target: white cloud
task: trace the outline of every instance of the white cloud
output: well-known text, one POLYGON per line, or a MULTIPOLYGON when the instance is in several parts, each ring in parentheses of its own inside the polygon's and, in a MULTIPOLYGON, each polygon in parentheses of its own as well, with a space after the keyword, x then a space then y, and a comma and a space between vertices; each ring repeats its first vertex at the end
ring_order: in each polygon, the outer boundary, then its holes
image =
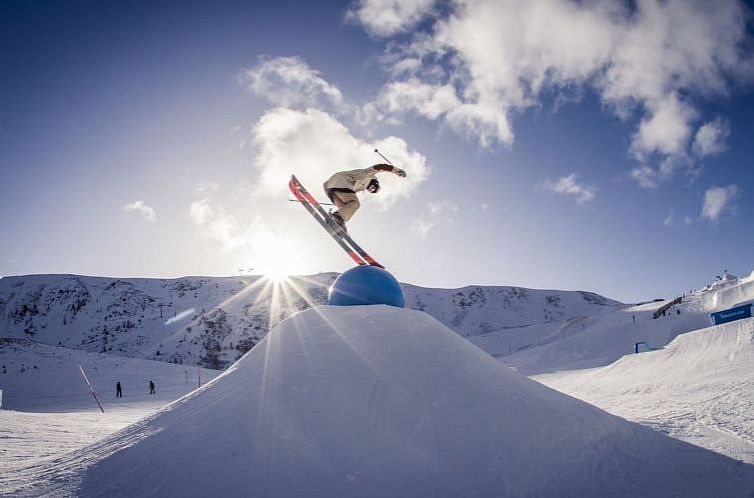
POLYGON ((659 182, 659 173, 653 168, 645 164, 641 164, 631 170, 630 175, 639 185, 640 187, 649 189, 656 188, 659 182))
POLYGON ((379 98, 380 107, 391 113, 399 113, 412 111, 430 119, 436 119, 440 116, 451 111, 460 105, 454 89, 451 85, 438 85, 426 84, 415 78, 404 81, 392 82, 383 89, 379 98))
POLYGON ((378 37, 385 37, 404 32, 415 26, 421 19, 431 12, 436 0, 361 0, 347 12, 347 20, 355 21, 362 24, 371 35, 378 37))
POLYGON ((454 223, 453 214, 459 211, 459 207, 453 203, 445 201, 428 202, 426 212, 422 213, 419 217, 412 221, 411 230, 423 237, 427 235, 433 229, 442 224, 450 224, 454 223))
POLYGON ((595 197, 597 188, 577 182, 577 174, 573 173, 572 174, 561 178, 554 182, 549 179, 546 179, 535 187, 536 190, 563 195, 569 195, 575 197, 577 203, 582 204, 591 200, 595 197))
POLYGON ((429 172, 424 155, 410 149, 404 140, 392 136, 381 140, 367 141, 354 137, 344 125, 328 113, 315 109, 308 109, 304 112, 281 108, 277 108, 269 111, 259 119, 252 132, 256 152, 255 165, 259 172, 256 193, 282 198, 288 193, 287 186, 291 174, 295 174, 315 196, 320 196, 323 183, 334 173, 341 170, 364 168, 384 161, 372 152, 377 148, 389 157, 392 162, 407 171, 407 177, 402 179, 393 174, 380 174, 382 188, 378 195, 362 195, 363 203, 375 202, 382 208, 387 208, 400 199, 410 197, 419 185, 428 177, 429 172))
POLYGON ((726 141, 729 135, 730 131, 728 122, 719 117, 714 120, 706 123, 698 129, 694 139, 693 148, 694 152, 701 157, 722 153, 726 148, 726 141))
POLYGON ((681 223, 686 227, 690 226, 695 221, 689 216, 680 217, 675 213, 675 209, 671 209, 668 214, 663 221, 663 225, 667 227, 671 227, 675 226, 680 223, 681 223))
POLYGON ((418 234, 423 237, 427 235, 437 224, 437 220, 431 220, 421 217, 413 220, 411 225, 411 229, 418 234))
POLYGON ((657 153, 667 156, 684 155, 691 132, 690 122, 697 113, 679 100, 675 94, 672 94, 654 105, 650 116, 641 121, 639 128, 632 140, 631 149, 639 160, 652 153, 657 153))
POLYGON ((216 183, 212 181, 207 181, 199 183, 196 187, 196 192, 202 195, 211 193, 216 192, 220 189, 220 186, 216 183))
POLYGON ((230 251, 238 248, 244 245, 247 239, 247 235, 236 217, 226 212, 224 208, 220 207, 214 207, 208 197, 200 200, 192 202, 189 208, 190 219, 197 228, 201 236, 215 240, 221 243, 223 251, 230 251))
POLYGON ((427 205, 430 213, 435 216, 439 216, 445 214, 456 212, 460 209, 458 207, 456 204, 445 201, 437 201, 433 202, 429 202, 427 205))
POLYGON ((714 187, 705 191, 702 212, 701 216, 711 221, 717 221, 723 213, 735 211, 733 203, 739 194, 739 190, 737 186, 732 184, 726 187, 714 187))
MULTIPOLYGON (((252 260, 254 270, 264 274, 293 271, 291 264, 297 260, 301 248, 286 226, 269 226, 259 213, 251 214, 242 208, 237 208, 231 212, 216 200, 207 197, 190 203, 189 214, 198 236, 219 244, 222 252, 232 252, 243 257, 244 261, 252 260)), ((222 199, 227 202, 228 197, 222 199)))
POLYGON ((142 218, 150 222, 156 222, 156 213, 154 209, 146 204, 144 201, 139 200, 131 203, 127 204, 122 207, 123 211, 128 212, 135 212, 139 214, 142 218))
POLYGON ((691 183, 697 178, 702 169, 690 163, 688 156, 674 156, 670 155, 661 160, 657 166, 653 166, 644 161, 630 170, 630 176, 641 188, 652 189, 657 188, 661 182, 670 180, 678 169, 685 167, 685 172, 691 183))
POLYGON ((672 208, 666 217, 663 222, 663 225, 667 227, 672 227, 675 221, 675 212, 672 208))
POLYGON ((313 69, 300 57, 290 57, 260 58, 260 62, 253 68, 245 70, 242 75, 242 81, 252 93, 265 99, 275 105, 285 107, 333 106, 338 109, 346 105, 341 92, 337 87, 329 83, 321 77, 319 72, 313 69))
MULTIPOLYGON (((513 118, 524 110, 541 105, 544 99, 596 91, 605 105, 623 119, 640 118, 631 143, 631 151, 640 161, 672 157, 670 175, 680 165, 692 166, 680 160, 688 155, 695 121, 700 114, 694 105, 695 98, 726 94, 729 81, 734 81, 751 71, 752 59, 742 47, 747 38, 745 5, 735 0, 723 0, 716 2, 673 0, 607 1, 537 0, 456 0, 440 12, 435 12, 428 27, 414 34, 407 43, 401 39, 389 44, 385 60, 391 77, 374 103, 386 115, 409 112, 443 123, 460 135, 477 141, 481 146, 510 145, 514 142, 513 118)), ((363 0, 354 13, 369 5, 370 17, 357 16, 369 33, 377 29, 371 21, 394 15, 396 2, 363 0)), ((702 144, 718 144, 722 135, 708 128, 699 137, 699 154, 715 149, 702 144)), ((403 30, 402 24, 385 22, 380 34, 386 36, 403 30)), ((653 182, 668 179, 668 173, 655 171, 653 182)))

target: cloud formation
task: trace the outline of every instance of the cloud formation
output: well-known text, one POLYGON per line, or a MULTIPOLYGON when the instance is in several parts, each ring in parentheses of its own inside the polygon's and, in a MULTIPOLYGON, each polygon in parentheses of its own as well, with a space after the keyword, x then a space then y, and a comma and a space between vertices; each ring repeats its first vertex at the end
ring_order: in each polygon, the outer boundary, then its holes
POLYGON ((381 140, 367 141, 354 137, 346 127, 333 116, 323 111, 311 108, 304 111, 276 107, 264 114, 253 128, 252 137, 256 152, 254 162, 259 174, 256 193, 281 198, 287 194, 287 184, 291 174, 295 174, 316 196, 320 196, 323 182, 337 171, 364 168, 384 161, 373 152, 376 147, 393 162, 407 172, 407 177, 403 179, 391 174, 380 174, 382 188, 378 195, 371 196, 363 195, 364 202, 376 202, 380 208, 388 208, 400 199, 409 197, 428 176, 429 170, 424 156, 410 148, 404 140, 392 136, 381 140))
POLYGON ((238 248, 244 245, 247 241, 247 232, 243 231, 240 222, 236 217, 226 212, 224 208, 213 206, 209 198, 205 198, 192 202, 189 207, 189 215, 192 222, 198 230, 200 236, 220 242, 223 251, 230 251, 238 248))
POLYGON ((735 207, 733 203, 739 195, 739 190, 736 185, 732 184, 726 187, 713 187, 705 191, 701 217, 716 222, 724 213, 731 213, 735 211, 735 207))
POLYGON ((259 63, 254 67, 243 71, 241 78, 242 83, 255 95, 266 99, 274 105, 284 107, 325 107, 332 106, 339 108, 345 105, 342 93, 336 86, 329 83, 321 77, 319 71, 314 70, 301 58, 297 56, 291 57, 261 57, 259 63))
POLYGON ((534 188, 539 191, 574 197, 578 204, 582 204, 591 200, 595 197, 597 188, 578 182, 576 173, 573 173, 567 176, 562 177, 556 181, 546 179, 534 188))
POLYGON ((406 31, 412 28, 427 15, 431 12, 436 0, 360 0, 347 13, 347 20, 362 24, 371 35, 377 37, 385 37, 395 35, 406 31))
MULTIPOLYGON (((718 150, 726 135, 717 121, 697 129, 700 113, 694 100, 712 95, 726 95, 731 80, 741 80, 751 75, 752 59, 747 53, 746 6, 735 0, 708 2, 701 0, 580 1, 564 0, 457 0, 429 18, 428 27, 415 33, 408 42, 398 39, 389 45, 385 60, 391 78, 373 104, 375 119, 386 119, 402 113, 412 113, 435 120, 484 147, 511 146, 515 137, 513 122, 517 115, 549 98, 591 90, 596 91, 605 106, 624 120, 638 121, 629 150, 641 164, 632 176, 647 187, 669 178, 680 166, 692 166, 692 152, 702 157, 718 150)), ((357 16, 368 32, 388 36, 407 29, 393 19, 396 2, 381 0, 361 0, 353 12, 369 12, 369 16, 357 16)), ((414 4, 421 19, 432 6, 414 4)))
POLYGON ((714 120, 703 125, 697 131, 693 145, 693 150, 698 156, 703 157, 722 153, 727 147, 726 141, 730 133, 730 129, 727 121, 719 117, 714 120))
POLYGON ((131 203, 124 205, 121 209, 125 212, 133 212, 137 213, 144 219, 150 222, 156 222, 156 211, 152 207, 148 206, 143 200, 138 200, 131 203))
POLYGON ((665 218, 663 222, 663 225, 667 227, 671 227, 674 225, 675 221, 675 210, 671 209, 667 216, 665 218))
MULTIPOLYGON (((224 207, 222 201, 211 197, 206 197, 190 203, 189 215, 198 236, 218 244, 223 252, 234 252, 245 259, 249 258, 253 259, 254 270, 265 274, 287 272, 293 269, 290 262, 295 261, 300 251, 300 247, 290 240, 288 236, 278 234, 287 232, 285 226, 279 227, 269 226, 258 213, 250 214, 249 210, 238 207, 228 210, 224 207)), ((222 198, 227 202, 227 197, 222 198)))
POLYGON ((453 214, 459 211, 459 207, 453 203, 445 201, 428 202, 426 212, 422 213, 419 217, 412 221, 411 230, 421 236, 424 237, 432 230, 443 223, 454 223, 453 214))

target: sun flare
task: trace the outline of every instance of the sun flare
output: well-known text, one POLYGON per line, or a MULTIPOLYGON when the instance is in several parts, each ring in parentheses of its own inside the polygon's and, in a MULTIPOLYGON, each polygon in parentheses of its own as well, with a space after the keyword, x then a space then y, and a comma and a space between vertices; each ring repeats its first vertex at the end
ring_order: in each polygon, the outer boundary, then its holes
POLYGON ((297 255, 292 242, 277 236, 269 232, 265 232, 258 235, 254 244, 254 252, 253 261, 254 273, 258 275, 262 275, 271 280, 279 282, 285 280, 296 271, 297 255))

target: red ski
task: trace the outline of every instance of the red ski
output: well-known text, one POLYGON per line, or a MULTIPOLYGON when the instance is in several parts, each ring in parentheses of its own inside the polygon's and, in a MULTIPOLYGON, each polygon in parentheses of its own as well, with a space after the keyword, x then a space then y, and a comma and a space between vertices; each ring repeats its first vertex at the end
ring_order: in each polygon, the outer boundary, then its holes
POLYGON ((289 183, 289 187, 292 193, 296 198, 304 207, 332 237, 349 256, 359 265, 365 265, 367 264, 384 268, 384 266, 377 262, 346 233, 339 230, 335 230, 330 220, 330 216, 319 203, 305 188, 293 174, 289 183))

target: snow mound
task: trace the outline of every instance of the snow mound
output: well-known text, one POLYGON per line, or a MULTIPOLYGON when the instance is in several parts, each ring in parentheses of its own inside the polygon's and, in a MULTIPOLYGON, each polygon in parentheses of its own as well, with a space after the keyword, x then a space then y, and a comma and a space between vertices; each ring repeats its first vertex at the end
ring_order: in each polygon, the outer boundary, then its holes
POLYGON ((710 312, 718 311, 733 307, 754 300, 754 279, 749 278, 743 279, 734 278, 722 280, 713 285, 710 289, 700 293, 699 298, 705 309, 710 312))
POLYGON ((615 414, 650 425, 687 441, 754 464, 754 421, 750 415, 754 401, 754 319, 745 319, 680 335, 663 349, 645 353, 628 355, 608 367, 582 372, 570 372, 538 376, 537 380, 557 389, 599 406, 615 414))
POLYGON ((16 495, 37 494, 92 496, 328 496, 392 497, 551 496, 739 496, 754 490, 754 473, 751 467, 620 419, 546 387, 512 371, 425 313, 386 306, 352 307, 320 307, 300 313, 282 323, 242 359, 208 385, 108 439, 53 463, 49 468, 29 471, 37 483, 16 489, 16 495))

